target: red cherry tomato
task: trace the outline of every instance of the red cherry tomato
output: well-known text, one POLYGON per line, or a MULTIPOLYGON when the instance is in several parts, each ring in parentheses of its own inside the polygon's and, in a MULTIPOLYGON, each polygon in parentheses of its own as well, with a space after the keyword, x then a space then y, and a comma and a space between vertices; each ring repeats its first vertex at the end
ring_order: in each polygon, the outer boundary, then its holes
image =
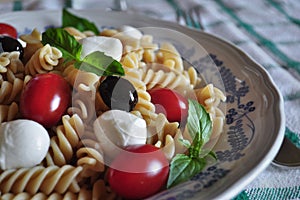
POLYGON ((188 114, 188 101, 181 95, 175 91, 167 88, 156 88, 149 91, 148 91, 151 96, 151 102, 155 105, 156 109, 156 113, 164 113, 169 121, 172 122, 185 122, 188 114))
POLYGON ((152 145, 147 144, 145 145, 135 145, 126 147, 124 151, 117 156, 110 166, 108 170, 108 181, 110 185, 111 189, 121 196, 126 199, 143 199, 152 195, 160 191, 166 184, 168 176, 169 170, 169 163, 164 154, 160 149, 152 145))
POLYGON ((60 76, 56 74, 49 74, 40 74, 36 76, 28 82, 23 91, 21 95, 20 102, 20 111, 23 117, 38 122, 47 128, 56 125, 61 118, 64 113, 69 105, 70 100, 71 96, 71 90, 69 85, 65 79, 60 76))
POLYGON ((0 23, 0 35, 6 35, 12 37, 16 39, 17 37, 17 30, 12 26, 8 24, 2 23, 0 23))

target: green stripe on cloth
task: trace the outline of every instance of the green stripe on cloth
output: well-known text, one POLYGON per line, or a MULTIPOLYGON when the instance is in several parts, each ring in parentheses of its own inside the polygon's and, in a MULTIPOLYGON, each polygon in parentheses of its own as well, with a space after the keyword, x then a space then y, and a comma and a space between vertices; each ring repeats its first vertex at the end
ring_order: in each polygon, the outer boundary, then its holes
POLYGON ((298 134, 296 133, 295 133, 286 127, 285 134, 286 137, 295 145, 299 148, 300 148, 300 138, 298 134))
POLYGON ((245 191, 247 194, 248 199, 252 199, 267 200, 280 200, 295 199, 300 198, 300 188, 299 186, 294 186, 296 187, 275 188, 257 188, 246 190, 245 191))
POLYGON ((234 198, 231 200, 249 200, 249 198, 247 193, 245 190, 243 191, 238 195, 234 198))
POLYGON ((173 8, 176 12, 177 18, 180 17, 184 18, 185 20, 186 26, 193 28, 199 29, 203 29, 202 24, 198 22, 193 20, 189 15, 190 14, 188 14, 175 2, 173 1, 175 0, 166 0, 173 8))
POLYGON ((22 2, 22 0, 14 0, 13 3, 13 11, 19 11, 23 9, 22 2))
POLYGON ((290 101, 299 99, 300 97, 300 91, 298 92, 297 92, 284 96, 284 100, 286 101, 290 101))
POLYGON ((64 7, 67 8, 72 8, 72 0, 65 0, 64 3, 65 1, 64 7))
POLYGON ((286 17, 290 21, 295 24, 300 26, 300 20, 296 18, 290 16, 282 7, 279 2, 277 2, 273 0, 267 0, 271 6, 272 5, 275 8, 286 17))
POLYGON ((278 58, 283 61, 283 63, 289 67, 294 68, 300 75, 300 62, 295 61, 289 57, 277 48, 277 47, 273 42, 262 36, 254 30, 252 26, 251 25, 246 23, 239 18, 233 11, 233 10, 227 7, 226 6, 222 1, 223 0, 215 0, 223 10, 227 12, 234 20, 250 34, 258 40, 260 44, 261 44, 274 54, 278 58))
MULTIPOLYGON (((276 188, 258 188, 248 189, 243 191, 234 198, 231 200, 249 200, 251 199, 268 200, 272 199, 273 200, 297 199, 300 198, 300 189, 299 185, 294 187, 276 188)), ((298 135, 286 127, 285 134, 296 146, 300 148, 300 139, 298 135)))

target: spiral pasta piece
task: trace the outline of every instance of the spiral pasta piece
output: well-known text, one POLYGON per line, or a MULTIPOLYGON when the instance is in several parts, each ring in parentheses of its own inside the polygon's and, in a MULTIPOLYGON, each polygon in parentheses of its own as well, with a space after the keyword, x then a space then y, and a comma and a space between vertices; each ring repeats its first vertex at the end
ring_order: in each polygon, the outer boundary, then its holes
POLYGON ((183 71, 183 74, 189 82, 192 87, 193 88, 198 85, 201 81, 201 78, 199 77, 197 72, 195 68, 193 67, 189 67, 187 71, 183 71))
POLYGON ((46 156, 45 161, 45 165, 48 166, 53 165, 62 166, 70 163, 73 157, 74 152, 74 148, 78 145, 80 141, 80 137, 84 132, 84 125, 81 119, 78 115, 77 116, 76 114, 71 117, 67 115, 62 116, 62 120, 63 124, 58 126, 55 131, 56 131, 56 135, 51 137, 50 143, 50 147, 46 156))
POLYGON ((0 74, 5 74, 5 80, 6 80, 12 83, 16 78, 23 79, 24 77, 24 66, 22 62, 19 58, 21 52, 15 51, 12 52, 4 52, 0 54, 0 74))
POLYGON ((173 69, 179 72, 182 72, 184 69, 183 62, 181 57, 179 53, 175 47, 171 43, 165 42, 163 43, 161 43, 159 51, 157 53, 157 61, 165 66, 169 67, 167 68, 173 69))
POLYGON ((165 142, 165 138, 168 134, 169 135, 173 137, 175 136, 177 132, 179 127, 179 123, 177 122, 169 122, 164 114, 161 113, 157 115, 157 117, 150 121, 150 123, 148 126, 152 136, 147 139, 147 143, 154 144, 158 142, 156 141, 160 141, 163 145, 165 142))
POLYGON ((6 105, 10 104, 14 101, 18 101, 19 95, 21 94, 24 84, 23 80, 17 78, 15 79, 14 79, 13 83, 11 83, 7 81, 3 81, 0 85, 0 104, 4 104, 6 105))
POLYGON ((30 34, 25 34, 20 36, 20 39, 26 43, 26 47, 24 48, 24 52, 23 59, 24 63, 27 63, 34 53, 39 49, 43 47, 43 44, 41 43, 42 37, 41 33, 35 28, 30 34))
POLYGON ((138 68, 140 66, 141 60, 141 55, 137 52, 130 52, 126 54, 126 55, 122 57, 120 62, 121 62, 123 66, 130 68, 138 68))
POLYGON ((10 193, 0 194, 0 198, 3 200, 92 200, 90 199, 97 200, 103 199, 108 200, 113 200, 117 198, 117 195, 109 190, 105 184, 103 180, 97 180, 93 185, 92 189, 87 189, 83 188, 78 191, 80 192, 75 192, 67 191, 66 193, 62 194, 55 192, 48 195, 42 192, 39 192, 35 194, 31 194, 27 192, 23 192, 16 194, 10 193))
POLYGON ((77 40, 80 40, 87 37, 95 36, 95 34, 91 31, 85 31, 81 32, 81 31, 74 27, 65 27, 64 30, 68 32, 70 35, 75 36, 73 37, 77 40))
POLYGON ((151 102, 151 98, 150 94, 146 91, 146 87, 145 83, 141 80, 140 74, 137 69, 124 68, 125 70, 125 74, 124 78, 131 82, 136 89, 138 96, 138 101, 132 113, 137 115, 138 116, 142 116, 148 124, 152 119, 156 118, 157 114, 155 112, 155 107, 151 102))
POLYGON ((182 143, 180 141, 182 138, 187 139, 189 138, 184 138, 179 127, 179 123, 177 122, 168 122, 165 115, 163 114, 158 114, 157 118, 151 121, 151 122, 148 127, 149 132, 153 136, 148 138, 147 143, 150 144, 154 145, 159 148, 161 148, 165 155, 168 160, 171 160, 176 154, 181 153, 185 153, 186 149, 182 143))
POLYGON ((100 144, 95 140, 89 139, 82 139, 81 142, 81 148, 78 149, 76 153, 77 159, 77 164, 78 166, 82 166, 83 170, 80 175, 85 178, 85 177, 89 177, 97 175, 100 172, 104 172, 105 169, 103 151, 101 148, 100 144))
POLYGON ((7 70, 6 66, 8 66, 10 62, 9 58, 5 57, 3 53, 1 53, 0 56, 0 73, 4 73, 8 71, 7 70))
POLYGON ((166 157, 170 162, 176 155, 177 154, 182 154, 186 152, 187 150, 187 149, 181 142, 182 139, 184 139, 180 130, 177 130, 175 136, 170 136, 172 135, 167 134, 164 139, 164 143, 161 142, 163 141, 157 141, 154 145, 159 148, 161 148, 163 153, 164 153, 166 157))
POLYGON ((46 73, 54 69, 54 67, 58 65, 59 63, 59 59, 63 58, 62 57, 62 52, 55 47, 53 47, 48 44, 46 44, 46 45, 36 51, 32 56, 25 66, 25 73, 28 74, 32 75, 46 73))
POLYGON ((18 110, 19 111, 17 103, 13 102, 9 105, 0 105, 0 123, 7 121, 10 121, 16 118, 18 114, 18 110))
POLYGON ((61 167, 55 166, 46 167, 38 166, 30 168, 24 168, 7 170, 0 174, 0 191, 3 193, 7 193, 11 192, 15 194, 23 192, 27 192, 30 194, 34 194, 40 191, 48 195, 53 192, 58 192, 56 193, 62 194, 69 190, 73 192, 79 192, 80 189, 76 179, 78 175, 82 170, 82 167, 74 167, 70 165, 65 165, 61 167))
POLYGON ((99 83, 99 76, 93 73, 89 72, 82 71, 79 69, 75 68, 75 66, 71 63, 67 65, 62 74, 67 81, 69 82, 69 84, 73 86, 73 88, 77 90, 77 91, 88 92, 92 93, 90 95, 91 98, 95 98, 96 90, 97 86, 99 83))
POLYGON ((172 89, 176 89, 184 87, 191 88, 191 86, 189 82, 184 76, 180 74, 176 74, 174 71, 166 72, 162 70, 154 71, 154 70, 150 68, 145 71, 144 70, 140 70, 142 75, 142 80, 145 84, 147 88, 147 90, 157 87, 167 88, 172 89))
POLYGON ((140 40, 141 46, 143 50, 143 59, 142 57, 143 62, 148 63, 152 63, 156 62, 156 54, 155 52, 159 49, 158 44, 154 43, 153 42, 153 37, 154 36, 145 34, 145 35, 142 36, 140 40))
POLYGON ((64 69, 63 74, 64 78, 66 79, 73 88, 72 106, 68 108, 68 113, 72 115, 75 114, 79 115, 83 119, 85 123, 89 124, 91 122, 96 118, 96 114, 100 111, 108 110, 104 104, 101 100, 99 102, 99 94, 97 97, 97 90, 99 83, 99 76, 93 73, 82 71, 76 68, 75 68, 73 64, 70 64, 64 69))
POLYGON ((224 95, 222 91, 215 87, 211 84, 209 84, 204 87, 196 90, 195 91, 196 94, 198 102, 203 105, 208 113, 214 117, 220 111, 217 111, 218 107, 222 100, 223 102, 226 100, 226 96, 224 95))
MULTIPOLYGON (((0 53, 0 73, 4 73, 7 72, 7 68, 13 59, 14 60, 19 60, 19 57, 20 53, 16 51, 12 51, 14 52, 4 52, 0 53)), ((15 67, 13 67, 13 69, 17 68, 15 67)), ((16 70, 12 70, 14 71, 16 70)))
POLYGON ((80 92, 73 94, 72 105, 72 106, 67 109, 69 110, 67 110, 70 115, 78 115, 86 125, 88 125, 92 123, 97 117, 96 114, 99 112, 96 112, 95 107, 95 101, 91 99, 92 98, 88 95, 84 95, 84 93, 81 93, 80 92))

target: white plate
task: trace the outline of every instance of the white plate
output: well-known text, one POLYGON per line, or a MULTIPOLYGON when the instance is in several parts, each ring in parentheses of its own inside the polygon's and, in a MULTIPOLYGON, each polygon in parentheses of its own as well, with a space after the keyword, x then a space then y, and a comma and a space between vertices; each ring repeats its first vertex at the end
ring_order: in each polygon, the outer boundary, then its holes
MULTIPOLYGON (((197 175, 189 181, 169 190, 160 193, 149 199, 211 199, 216 198, 225 199, 229 199, 235 196, 261 172, 270 164, 278 151, 284 135, 285 121, 283 111, 283 100, 267 72, 258 64, 251 59, 248 55, 230 43, 212 35, 202 32, 184 27, 177 24, 148 18, 141 16, 130 15, 123 13, 107 12, 96 10, 87 10, 83 11, 73 11, 78 15, 85 17, 96 23, 99 27, 106 26, 110 26, 117 27, 123 25, 131 25, 137 27, 161 27, 178 31, 190 37, 199 42, 212 57, 216 64, 222 76, 228 101, 226 104, 226 122, 225 129, 214 149, 218 156, 218 162, 210 166, 205 170, 197 175)), ((61 23, 61 11, 35 11, 33 12, 22 12, 8 13, 0 16, 1 21, 9 23, 16 27, 20 33, 30 32, 35 27, 41 31, 50 26, 59 26, 61 23)), ((193 48, 182 41, 177 40, 179 46, 181 46, 180 51, 187 51, 193 48)), ((191 60, 194 63, 205 61, 199 60, 191 60)))

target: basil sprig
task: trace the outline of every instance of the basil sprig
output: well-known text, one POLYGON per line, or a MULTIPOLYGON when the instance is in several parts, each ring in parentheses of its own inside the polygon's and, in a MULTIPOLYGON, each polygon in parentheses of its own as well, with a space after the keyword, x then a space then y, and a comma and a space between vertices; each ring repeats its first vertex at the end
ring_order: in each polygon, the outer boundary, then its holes
POLYGON ((186 140, 183 141, 183 144, 188 147, 188 154, 177 154, 172 160, 170 164, 170 171, 168 180, 167 185, 167 189, 180 183, 188 180, 201 171, 206 165, 207 156, 212 156, 215 158, 214 152, 208 152, 202 149, 203 145, 209 140, 211 133, 212 127, 212 123, 209 115, 206 111, 204 107, 196 101, 192 100, 188 100, 189 102, 189 108, 188 113, 187 126, 189 133, 193 139, 192 144, 191 144, 186 140))
POLYGON ((81 59, 82 46, 75 38, 62 28, 50 28, 45 31, 42 35, 42 42, 45 46, 45 44, 49 44, 59 49, 62 53, 65 60, 66 61, 74 60, 75 62, 74 66, 79 69, 90 72, 92 72, 100 76, 104 76, 115 75, 123 76, 125 72, 122 66, 122 64, 115 60, 111 57, 106 55, 102 52, 96 51, 86 56, 85 58, 81 59))
POLYGON ((66 10, 68 9, 63 9, 62 16, 62 28, 70 26, 75 28, 81 31, 91 31, 95 33, 97 36, 99 33, 99 31, 96 25, 93 23, 84 18, 79 17, 74 15, 71 13, 66 10))
POLYGON ((48 44, 57 48, 61 51, 65 60, 65 61, 74 60, 78 60, 80 57, 82 49, 82 45, 71 35, 68 32, 61 28, 50 28, 46 30, 46 31, 42 33, 42 41, 43 45, 48 44))

